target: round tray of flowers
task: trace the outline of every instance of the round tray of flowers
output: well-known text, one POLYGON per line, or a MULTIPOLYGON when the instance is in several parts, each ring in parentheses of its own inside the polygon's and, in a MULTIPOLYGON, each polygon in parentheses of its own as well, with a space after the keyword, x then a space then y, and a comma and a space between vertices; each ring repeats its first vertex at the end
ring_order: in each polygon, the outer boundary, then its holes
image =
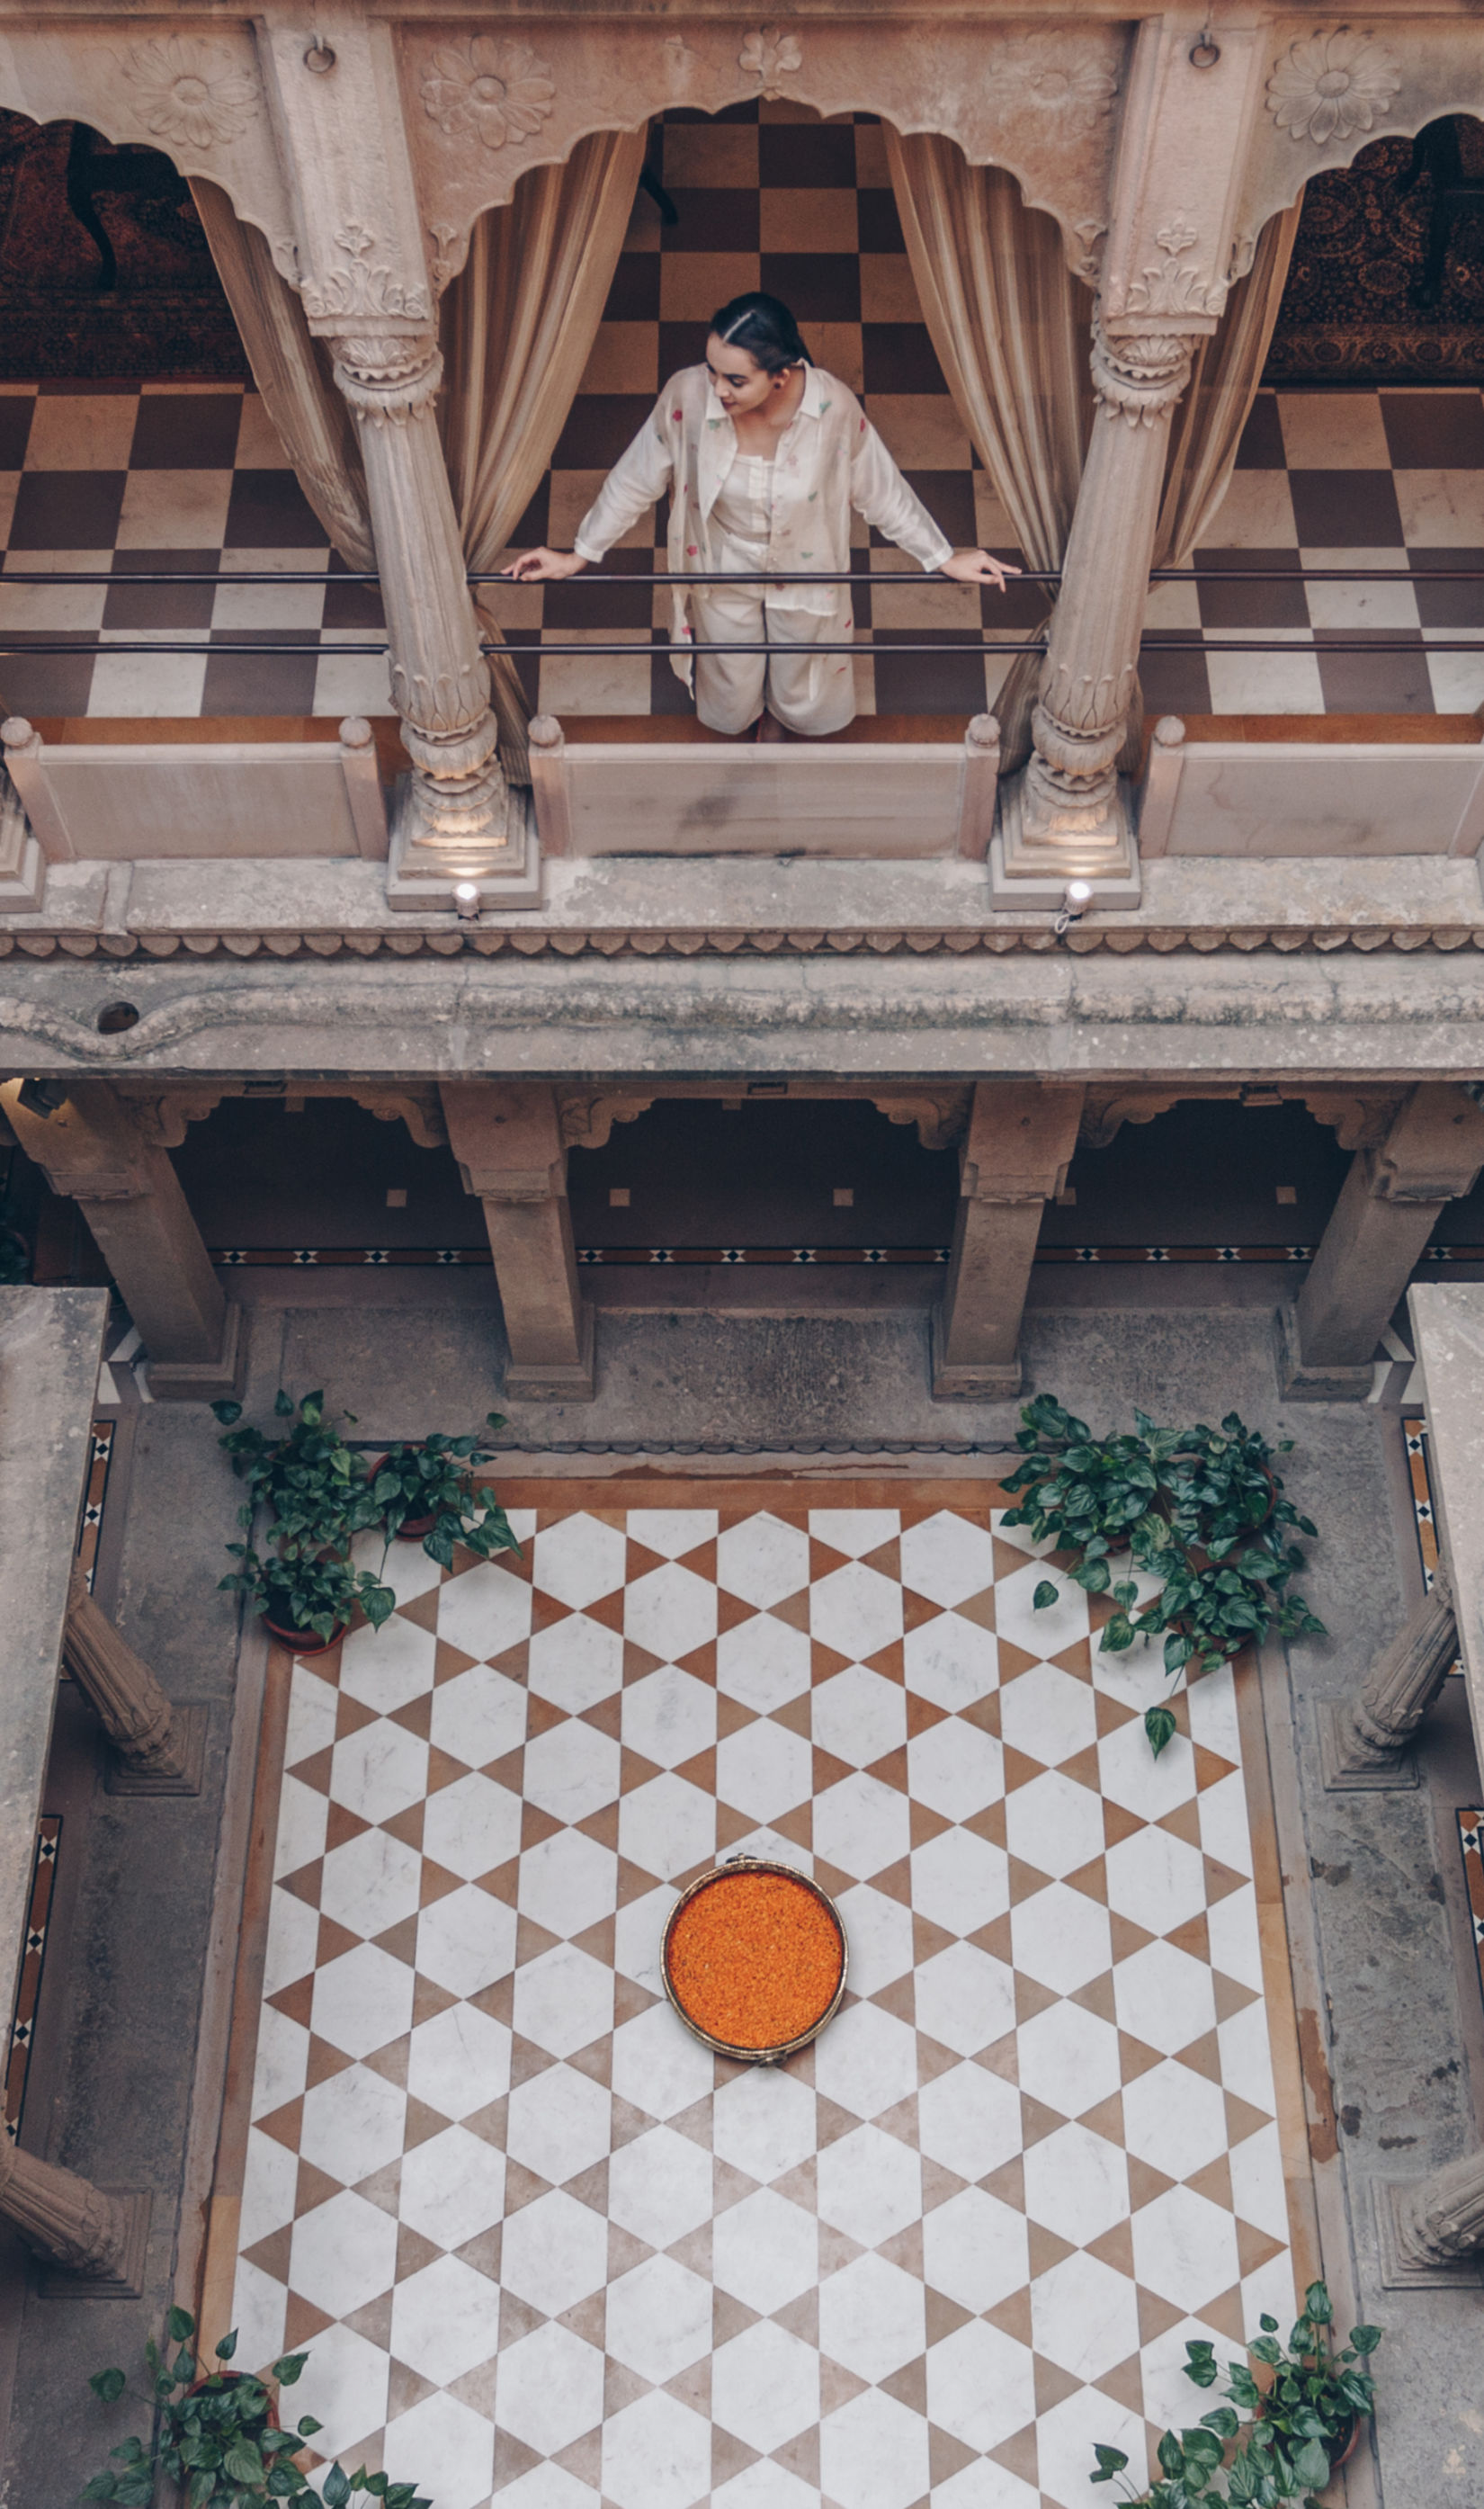
POLYGON ((741 2062, 780 2064, 811 2041, 839 2008, 846 1983, 847 1948, 843 1926, 831 1898, 820 1886, 789 1865, 739 1855, 698 1877, 681 1895, 669 1917, 662 1941, 661 1967, 666 1995, 686 2026, 715 2052, 741 2062))

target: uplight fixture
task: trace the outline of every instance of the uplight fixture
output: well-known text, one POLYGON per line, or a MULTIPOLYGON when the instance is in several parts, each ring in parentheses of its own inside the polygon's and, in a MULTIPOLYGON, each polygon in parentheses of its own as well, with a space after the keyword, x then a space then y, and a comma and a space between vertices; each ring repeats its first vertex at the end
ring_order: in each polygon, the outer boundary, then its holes
POLYGON ((1062 904, 1054 923, 1054 933, 1058 937, 1064 935, 1070 925, 1080 919, 1093 900, 1094 892, 1091 883, 1083 880, 1074 880, 1068 882, 1063 894, 1062 904))
POLYGON ((462 919, 477 919, 480 910, 480 893, 476 882, 464 881, 454 885, 453 896, 457 912, 462 919))

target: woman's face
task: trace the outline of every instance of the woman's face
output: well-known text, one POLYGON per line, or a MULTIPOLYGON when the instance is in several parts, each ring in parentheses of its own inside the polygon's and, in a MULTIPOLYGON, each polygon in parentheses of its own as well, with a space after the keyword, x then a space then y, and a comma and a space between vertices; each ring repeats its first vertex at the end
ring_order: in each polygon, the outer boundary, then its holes
POLYGON ((712 333, 706 345, 706 363, 712 384, 723 408, 731 414, 741 414, 761 408, 787 380, 790 369, 775 377, 759 365, 752 353, 712 333))

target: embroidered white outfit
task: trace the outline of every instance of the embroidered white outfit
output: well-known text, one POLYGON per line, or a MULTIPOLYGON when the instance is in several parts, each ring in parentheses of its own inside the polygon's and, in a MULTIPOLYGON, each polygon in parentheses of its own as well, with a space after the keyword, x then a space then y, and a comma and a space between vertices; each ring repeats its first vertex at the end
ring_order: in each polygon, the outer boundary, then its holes
POLYGON ((694 661, 697 709, 703 722, 725 732, 743 731, 766 703, 788 729, 816 735, 842 728, 855 713, 852 659, 810 649, 854 638, 849 585, 829 583, 686 587, 680 579, 694 573, 761 571, 841 573, 849 568, 851 508, 932 572, 951 554, 952 545, 911 491, 849 388, 812 365, 805 368, 802 398, 770 462, 739 452, 733 425, 702 365, 684 370, 668 382, 651 417, 610 474, 574 540, 577 555, 596 563, 668 488, 671 494, 667 558, 674 589, 674 668, 689 684, 694 661), (799 649, 786 654, 686 654, 690 643, 761 643, 764 637, 799 649))

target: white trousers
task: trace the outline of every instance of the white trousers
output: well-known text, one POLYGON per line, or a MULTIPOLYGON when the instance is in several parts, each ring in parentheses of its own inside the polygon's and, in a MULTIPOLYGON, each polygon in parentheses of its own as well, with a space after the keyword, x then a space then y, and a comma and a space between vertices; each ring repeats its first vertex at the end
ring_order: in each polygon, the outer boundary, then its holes
POLYGON ((816 736, 843 729, 856 713, 853 660, 849 655, 812 651, 819 643, 839 643, 850 635, 848 619, 767 605, 764 587, 740 587, 696 586, 690 597, 697 643, 761 643, 765 637, 792 649, 783 653, 697 654, 694 658, 696 701, 699 719, 710 728, 731 734, 744 732, 767 706, 779 723, 797 733, 816 736))

